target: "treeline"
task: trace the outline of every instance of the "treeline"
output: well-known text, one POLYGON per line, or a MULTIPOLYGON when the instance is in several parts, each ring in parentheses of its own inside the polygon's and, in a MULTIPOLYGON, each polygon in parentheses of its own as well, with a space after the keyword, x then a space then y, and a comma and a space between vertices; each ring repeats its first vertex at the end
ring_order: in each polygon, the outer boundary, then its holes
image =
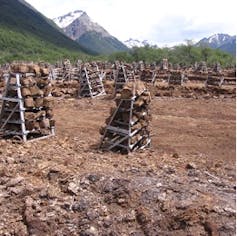
POLYGON ((188 66, 193 65, 197 62, 204 61, 209 65, 213 65, 214 63, 218 62, 224 67, 231 67, 236 65, 236 59, 231 54, 221 51, 217 49, 213 49, 206 47, 197 47, 189 44, 185 45, 176 46, 172 48, 159 48, 155 46, 151 46, 147 45, 143 47, 135 47, 126 52, 117 52, 112 54, 107 58, 111 61, 118 60, 128 62, 139 61, 143 61, 149 63, 160 63, 163 58, 167 58, 170 63, 188 66))
POLYGON ((22 33, 15 31, 10 31, 0 26, 0 64, 8 63, 14 61, 35 61, 33 62, 46 61, 52 63, 68 58, 73 63, 79 59, 83 61, 109 61, 113 62, 116 60, 122 61, 130 63, 134 61, 143 61, 147 63, 155 63, 159 64, 163 58, 167 58, 170 63, 188 66, 193 65, 197 62, 203 61, 207 62, 207 65, 211 66, 217 62, 219 62, 222 67, 234 67, 236 64, 236 58, 230 54, 216 49, 217 50, 205 47, 196 47, 192 45, 182 45, 171 48, 159 48, 155 46, 151 46, 147 45, 143 47, 135 47, 127 51, 114 53, 109 55, 103 55, 95 56, 63 48, 58 47, 50 43, 41 40, 37 37, 28 33, 22 33))

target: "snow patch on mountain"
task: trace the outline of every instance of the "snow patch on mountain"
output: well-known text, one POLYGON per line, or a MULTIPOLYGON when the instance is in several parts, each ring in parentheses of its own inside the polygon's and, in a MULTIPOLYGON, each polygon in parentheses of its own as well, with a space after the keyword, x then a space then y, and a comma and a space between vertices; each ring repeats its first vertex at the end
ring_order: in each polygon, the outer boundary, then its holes
POLYGON ((227 42, 227 41, 231 39, 231 36, 230 36, 226 34, 215 34, 213 35, 208 38, 205 38, 201 41, 204 42, 211 44, 214 47, 218 47, 222 45, 222 44, 227 42))
POLYGON ((124 40, 124 44, 129 48, 136 47, 143 47, 147 45, 152 45, 146 40, 140 41, 140 40, 129 38, 131 39, 129 39, 125 41, 124 40))
POLYGON ((219 33, 220 34, 215 34, 207 38, 206 37, 202 39, 196 44, 194 45, 198 46, 202 46, 209 47, 215 49, 219 49, 223 51, 225 51, 234 55, 235 55, 236 49, 236 36, 231 36, 227 34, 219 33))
POLYGON ((58 17, 53 19, 53 20, 60 28, 64 28, 71 24, 72 22, 84 14, 85 12, 80 10, 76 10, 76 11, 71 12, 63 16, 58 17))

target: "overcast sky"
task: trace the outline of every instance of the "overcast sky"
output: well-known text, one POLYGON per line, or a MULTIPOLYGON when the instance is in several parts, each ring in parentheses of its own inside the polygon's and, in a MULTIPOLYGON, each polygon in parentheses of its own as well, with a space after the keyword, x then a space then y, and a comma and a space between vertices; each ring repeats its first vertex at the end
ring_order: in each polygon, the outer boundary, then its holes
POLYGON ((107 30, 108 32, 122 41, 132 38, 140 40, 147 40, 152 43, 156 43, 158 46, 171 45, 183 42, 187 39, 191 39, 197 41, 202 38, 217 33, 227 33, 231 35, 236 35, 237 29, 236 5, 235 0, 227 0, 223 1, 213 0, 195 0, 197 1, 187 0, 25 0, 49 18, 52 18, 64 15, 71 11, 78 10, 86 11, 89 16, 107 30))

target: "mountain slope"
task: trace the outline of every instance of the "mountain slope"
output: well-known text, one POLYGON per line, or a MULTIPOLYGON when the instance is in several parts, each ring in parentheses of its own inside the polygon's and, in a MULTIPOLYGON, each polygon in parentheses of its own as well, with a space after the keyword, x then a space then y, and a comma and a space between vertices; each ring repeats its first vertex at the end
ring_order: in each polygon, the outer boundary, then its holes
POLYGON ((232 38, 227 41, 229 42, 224 43, 219 47, 217 48, 223 51, 227 52, 233 55, 236 55, 236 36, 232 36, 234 37, 230 37, 232 38))
POLYGON ((128 50, 122 45, 120 44, 122 43, 115 38, 111 36, 109 37, 103 37, 103 35, 102 34, 95 31, 89 31, 85 33, 75 41, 79 42, 78 43, 86 49, 91 51, 95 53, 96 54, 110 54, 114 52, 128 50))
POLYGON ((210 37, 201 39, 196 45, 197 46, 202 46, 209 47, 215 49, 221 49, 219 50, 225 51, 234 55, 236 51, 236 36, 231 36, 227 34, 215 34, 211 36, 210 37))
POLYGON ((0 61, 19 59, 34 59, 32 60, 41 59, 57 59, 56 57, 68 55, 73 52, 73 53, 82 54, 82 51, 87 51, 63 34, 58 28, 53 21, 49 20, 23 0, 0 0, 0 7, 0 61))
POLYGON ((77 11, 71 12, 63 16, 53 19, 56 24, 61 27, 67 36, 76 41, 81 45, 88 50, 93 52, 96 54, 109 54, 118 51, 125 51, 129 49, 117 39, 109 34, 105 29, 95 22, 93 22, 87 14, 88 13, 78 10, 77 11))

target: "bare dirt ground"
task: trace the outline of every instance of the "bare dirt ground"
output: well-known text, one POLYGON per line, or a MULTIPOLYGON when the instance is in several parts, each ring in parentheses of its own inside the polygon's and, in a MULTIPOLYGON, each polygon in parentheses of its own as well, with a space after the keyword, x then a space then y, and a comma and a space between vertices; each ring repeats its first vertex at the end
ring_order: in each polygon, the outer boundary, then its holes
POLYGON ((235 177, 235 129, 235 98, 228 97, 203 99, 205 98, 154 97, 151 105, 152 117, 152 145, 150 149, 136 152, 126 155, 103 152, 97 149, 100 140, 99 129, 104 123, 114 102, 108 96, 95 99, 56 99, 55 106, 56 130, 57 135, 52 138, 21 145, 13 143, 9 140, 0 140, 0 235, 85 235, 89 236, 98 235, 131 235, 135 236, 146 235, 213 235, 235 235, 235 200, 236 196, 235 177))

